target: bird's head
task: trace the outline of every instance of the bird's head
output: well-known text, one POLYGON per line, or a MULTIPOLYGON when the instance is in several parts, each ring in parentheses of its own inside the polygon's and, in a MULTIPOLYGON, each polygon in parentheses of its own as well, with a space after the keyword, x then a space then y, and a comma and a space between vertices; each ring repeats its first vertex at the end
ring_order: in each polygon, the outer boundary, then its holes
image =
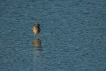
POLYGON ((36 24, 37 27, 41 26, 39 25, 41 24, 36 24))

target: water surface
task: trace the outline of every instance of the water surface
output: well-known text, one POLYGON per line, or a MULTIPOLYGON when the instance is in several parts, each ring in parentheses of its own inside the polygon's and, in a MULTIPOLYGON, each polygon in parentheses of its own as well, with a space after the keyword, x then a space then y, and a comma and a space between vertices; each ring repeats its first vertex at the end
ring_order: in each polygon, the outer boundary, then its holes
POLYGON ((104 0, 62 0, 64 1, 58 0, 9 0, 3 1, 5 0, 0 0, 0 71, 106 71, 106 19, 106 1, 104 0), (32 26, 36 24, 38 22, 41 26, 40 38, 38 39, 34 39, 34 36, 32 30, 32 26))

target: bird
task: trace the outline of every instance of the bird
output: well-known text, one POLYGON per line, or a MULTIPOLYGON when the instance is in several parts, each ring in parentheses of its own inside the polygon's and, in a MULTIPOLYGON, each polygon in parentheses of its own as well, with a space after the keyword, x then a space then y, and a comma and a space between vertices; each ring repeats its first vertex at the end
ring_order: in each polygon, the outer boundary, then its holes
POLYGON ((35 39, 35 35, 39 34, 38 35, 38 39, 40 36, 39 32, 40 34, 40 24, 37 24, 32 27, 33 34, 34 32, 34 37, 35 39))

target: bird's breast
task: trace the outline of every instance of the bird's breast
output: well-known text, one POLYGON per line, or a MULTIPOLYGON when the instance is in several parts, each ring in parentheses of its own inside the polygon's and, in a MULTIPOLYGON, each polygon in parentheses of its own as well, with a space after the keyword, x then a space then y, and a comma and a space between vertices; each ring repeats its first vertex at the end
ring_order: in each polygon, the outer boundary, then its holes
POLYGON ((35 25, 32 29, 32 30, 34 34, 38 34, 39 32, 39 27, 35 27, 35 25))

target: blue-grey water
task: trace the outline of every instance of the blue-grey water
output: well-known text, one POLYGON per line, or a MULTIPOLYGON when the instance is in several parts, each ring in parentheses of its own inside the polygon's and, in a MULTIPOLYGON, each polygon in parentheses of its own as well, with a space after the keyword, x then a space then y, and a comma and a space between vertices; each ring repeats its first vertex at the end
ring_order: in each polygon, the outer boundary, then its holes
POLYGON ((106 0, 0 0, 0 71, 106 71, 106 0), (40 38, 35 40, 34 35, 32 31, 32 27, 38 22, 41 26, 40 38), (38 40, 39 44, 36 44, 38 40))

